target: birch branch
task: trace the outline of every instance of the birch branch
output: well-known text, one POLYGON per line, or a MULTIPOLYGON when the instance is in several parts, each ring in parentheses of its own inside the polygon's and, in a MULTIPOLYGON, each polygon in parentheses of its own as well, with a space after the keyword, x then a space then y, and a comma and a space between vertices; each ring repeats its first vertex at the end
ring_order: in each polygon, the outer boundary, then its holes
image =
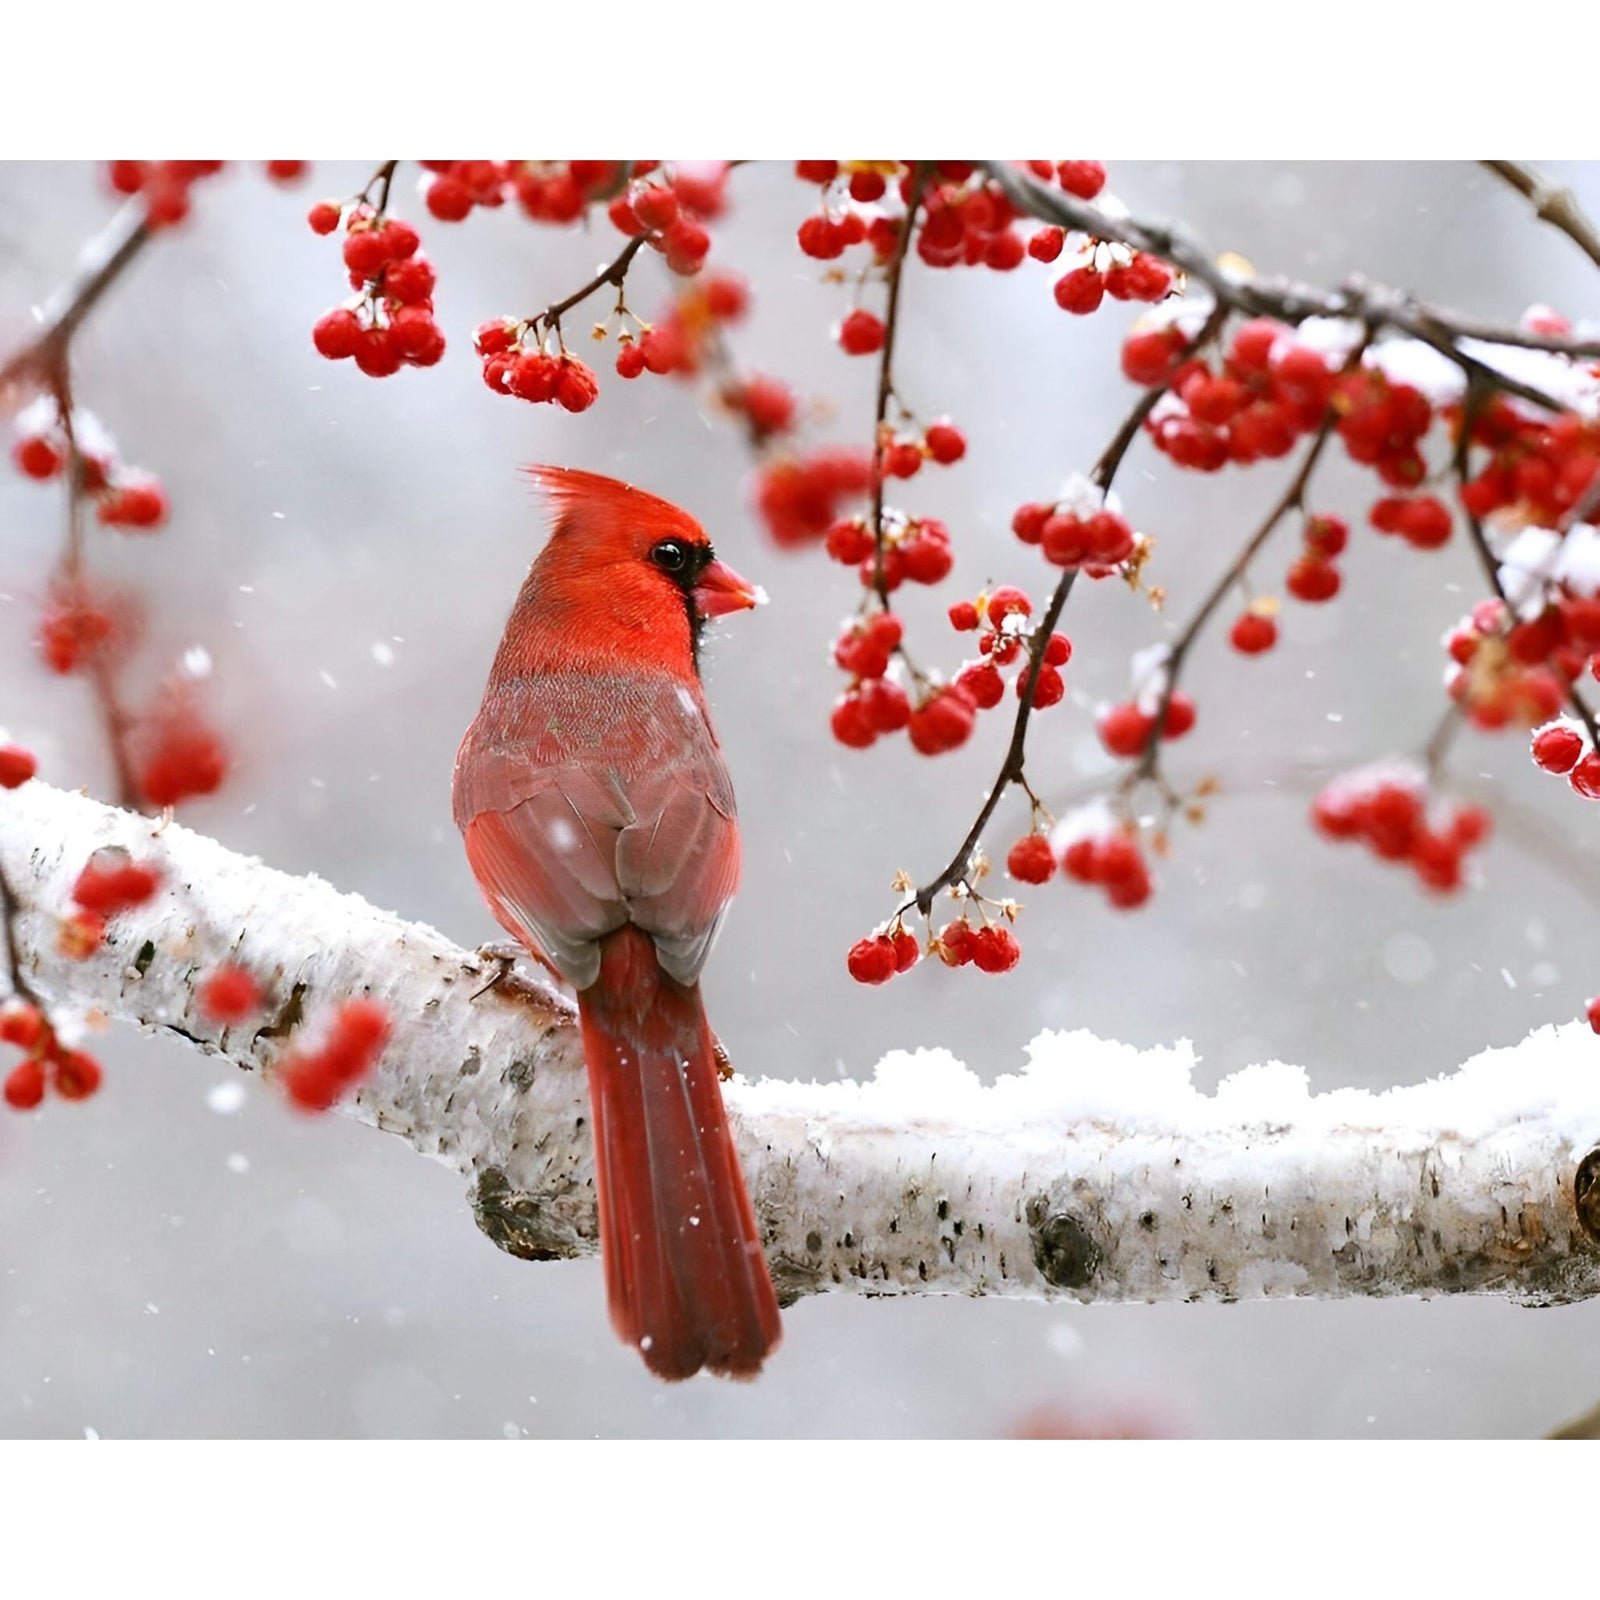
MULTIPOLYGON (((1573 1301, 1600 1291, 1600 1044, 1575 1024, 1478 1057, 1448 1078, 1377 1094, 1348 1089, 1311 1097, 1302 1071, 1277 1064, 1247 1069, 1207 1096, 1193 1089, 1189 1048, 1140 1052, 1079 1033, 1041 1037, 1026 1071, 987 1087, 945 1052, 890 1055, 869 1084, 728 1083, 726 1096, 777 1283, 785 1299, 832 1289, 1136 1301, 1492 1292, 1532 1305, 1573 1301)), ((313 877, 292 878, 174 824, 169 826, 34 782, 0 798, 0 864, 16 891, 18 951, 29 982, 57 1008, 127 1020, 269 1077, 296 1024, 357 993, 388 1003, 396 1028, 377 1075, 340 1109, 464 1173, 477 1223, 500 1247, 530 1260, 593 1253, 596 1239, 587 1093, 570 1005, 530 982, 484 990, 495 965, 313 877), (55 954, 56 915, 91 851, 112 843, 164 866, 167 883, 156 901, 113 920, 106 949, 78 964, 55 954), (250 966, 274 997, 265 1021, 221 1031, 198 1016, 193 989, 207 969, 230 958, 250 966)))

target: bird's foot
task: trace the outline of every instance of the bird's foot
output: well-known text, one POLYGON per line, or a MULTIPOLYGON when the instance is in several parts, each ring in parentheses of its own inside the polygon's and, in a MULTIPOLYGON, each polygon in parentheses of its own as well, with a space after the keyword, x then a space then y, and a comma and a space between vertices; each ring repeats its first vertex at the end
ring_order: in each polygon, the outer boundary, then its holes
POLYGON ((542 984, 515 971, 517 960, 529 956, 543 966, 556 985, 565 989, 565 980, 541 953, 510 941, 491 941, 478 947, 474 954, 479 963, 494 965, 496 969, 486 982, 470 997, 474 1000, 494 989, 523 998, 547 1001, 549 995, 542 984))
POLYGON ((734 1075, 735 1070, 727 1051, 718 1038, 713 1034, 712 1042, 714 1059, 719 1079, 724 1082, 730 1080, 734 1075))

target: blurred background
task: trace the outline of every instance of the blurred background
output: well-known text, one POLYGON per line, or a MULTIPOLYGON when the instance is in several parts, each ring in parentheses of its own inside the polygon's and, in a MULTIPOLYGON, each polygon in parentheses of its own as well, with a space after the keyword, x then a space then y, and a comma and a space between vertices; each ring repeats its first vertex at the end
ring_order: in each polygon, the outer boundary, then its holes
MULTIPOLYGON (((707 659, 710 698, 741 801, 746 879, 707 976, 709 1010, 741 1071, 791 1078, 865 1077, 888 1048, 945 1045, 987 1077, 1017 1070, 1041 1028, 1080 1027, 1143 1046, 1193 1039, 1203 1084, 1267 1057, 1304 1064, 1316 1089, 1416 1082, 1578 1011, 1600 984, 1592 940, 1600 865, 1591 813, 1530 765, 1521 736, 1461 736, 1450 769, 1463 786, 1511 805, 1472 890, 1440 901, 1360 850, 1320 843, 1305 818, 1317 779, 1352 763, 1420 750, 1442 710, 1440 636, 1482 593, 1463 539, 1429 555, 1374 536, 1357 518, 1372 495, 1332 449, 1313 498, 1356 524, 1338 603, 1289 607, 1276 651, 1248 660, 1208 633, 1186 676, 1201 718, 1168 765, 1175 780, 1222 782, 1204 825, 1178 829, 1153 902, 1132 915, 1059 880, 1023 895, 1022 964, 1003 978, 930 966, 872 991, 848 980, 843 952, 892 909, 896 868, 924 880, 943 866, 981 803, 1008 734, 998 713, 964 750, 929 763, 897 739, 860 754, 832 741, 830 639, 857 591, 821 553, 780 554, 754 519, 745 440, 679 381, 619 382, 599 349, 600 401, 581 417, 489 394, 469 346, 477 322, 560 299, 616 252, 614 230, 535 226, 510 207, 449 226, 427 217, 406 164, 391 209, 421 227, 450 348, 441 366, 374 381, 311 350, 310 325, 345 292, 337 245, 304 226, 309 202, 358 190, 373 167, 329 163, 289 190, 244 164, 198 186, 191 221, 148 249, 78 337, 77 395, 170 490, 171 525, 151 539, 92 531, 90 568, 138 588, 148 625, 129 684, 148 691, 192 645, 215 661, 209 704, 238 758, 228 785, 182 820, 284 870, 315 873, 471 946, 494 935, 449 816, 450 769, 515 590, 543 535, 539 508, 517 465, 551 460, 624 476, 689 508, 774 603, 719 629, 707 659)), ((462 1180, 391 1139, 336 1117, 304 1122, 228 1068, 122 1028, 98 1042, 108 1081, 93 1101, 0 1118, 0 1436, 988 1435, 1040 1427, 1229 1436, 1538 1435, 1600 1399, 1600 1306, 1527 1311, 1493 1299, 1141 1307, 815 1296, 787 1312, 785 1346, 758 1384, 658 1386, 607 1328, 598 1261, 528 1265, 500 1253, 473 1227, 462 1180)), ((989 580, 1045 589, 1044 565, 1009 534, 1011 510, 1090 466, 1136 396, 1116 364, 1130 307, 1070 318, 1054 307, 1049 268, 933 272, 912 261, 905 284, 897 386, 920 417, 950 414, 970 443, 958 467, 924 470, 897 498, 950 524, 958 567, 938 589, 901 591, 916 653, 952 671, 963 655, 942 611, 989 580)), ((1355 270, 1463 311, 1508 322, 1537 300, 1579 319, 1595 307, 1594 267, 1475 165, 1112 164, 1111 188, 1139 214, 1184 218, 1213 249, 1329 287, 1355 270)), ((1048 803, 1107 776, 1092 709, 1126 693, 1129 653, 1173 633, 1283 485, 1282 464, 1196 478, 1139 445, 1117 483, 1132 522, 1159 540, 1152 576, 1171 596, 1161 615, 1120 584, 1081 585, 1067 611, 1069 700, 1039 717, 1028 773, 1048 803)), ((752 281, 754 308, 733 334, 740 359, 811 396, 815 436, 868 445, 876 362, 843 356, 829 336, 849 297, 793 244, 817 193, 778 163, 739 170, 711 258, 752 281)), ((81 681, 48 676, 31 641, 61 531, 60 489, 0 471, 0 722, 37 753, 48 781, 109 793, 109 763, 81 681)), ((113 205, 94 167, 0 165, 0 348, 13 349, 113 205)), ((663 309, 673 282, 647 250, 627 287, 641 316, 663 309)), ((1600 210, 1600 168, 1552 165, 1592 214, 1600 210)), ((1266 550, 1256 582, 1277 589, 1298 540, 1291 528, 1266 550)), ((1008 799, 988 839, 999 857, 1027 823, 1008 799)))

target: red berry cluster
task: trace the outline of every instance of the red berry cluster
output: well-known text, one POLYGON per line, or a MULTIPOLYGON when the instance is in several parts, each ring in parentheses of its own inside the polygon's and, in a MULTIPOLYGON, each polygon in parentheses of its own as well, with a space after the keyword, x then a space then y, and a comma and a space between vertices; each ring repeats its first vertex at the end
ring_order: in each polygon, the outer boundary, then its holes
MULTIPOLYGON (((1027 626, 1033 603, 1024 591, 1011 586, 999 586, 970 601, 959 601, 948 609, 949 620, 958 633, 977 630, 980 660, 964 663, 955 681, 982 711, 995 708, 1004 696, 1003 668, 1016 664, 1015 692, 1020 699, 1026 687, 1028 653, 1033 635, 1027 626)), ((1065 687, 1061 669, 1071 657, 1071 642, 1064 634, 1054 633, 1047 639, 1032 702, 1036 709, 1048 708, 1064 698, 1065 687)))
POLYGON ((523 340, 533 325, 502 320, 483 323, 475 332, 474 345, 482 360, 484 381, 491 390, 535 403, 555 403, 574 414, 588 409, 598 397, 598 384, 593 370, 561 348, 557 356, 545 351, 541 335, 525 348, 523 340))
MULTIPOLYGON (((1143 755, 1156 730, 1159 700, 1151 700, 1148 704, 1136 699, 1112 705, 1102 710, 1097 719, 1097 728, 1102 744, 1109 754, 1122 759, 1136 759, 1143 755)), ((1197 715, 1195 702, 1183 690, 1174 690, 1169 699, 1160 738, 1168 741, 1182 738, 1194 727, 1197 715)))
POLYGON ((1342 574, 1335 563, 1348 544, 1348 526, 1340 517, 1318 513, 1307 518, 1302 531, 1303 550, 1286 574, 1285 586, 1290 595, 1304 603, 1323 603, 1335 597, 1341 588, 1342 574))
MULTIPOLYGON (((420 236, 410 223, 380 214, 364 202, 352 206, 344 217, 345 235, 342 253, 351 286, 360 296, 357 303, 333 308, 316 322, 312 341, 320 354, 331 360, 352 359, 359 370, 371 377, 388 377, 405 365, 428 367, 439 362, 446 343, 433 315, 434 269, 420 252, 420 236)), ((341 212, 331 201, 314 206, 308 219, 313 230, 326 235, 338 228, 341 212)))
POLYGON ((712 242, 704 223, 725 210, 728 168, 725 163, 675 165, 670 173, 650 163, 642 174, 636 166, 633 181, 609 203, 608 214, 615 227, 630 238, 643 235, 674 273, 688 277, 700 272, 712 242))
POLYGON ((767 461, 758 472, 756 488, 757 508, 774 542, 783 548, 796 548, 822 541, 841 516, 843 505, 866 494, 872 485, 872 464, 869 452, 838 446, 822 446, 805 455, 779 455, 767 461))
POLYGON ((848 952, 847 965, 851 976, 859 982, 875 985, 883 983, 916 964, 922 954, 919 942, 897 919, 888 930, 858 941, 848 952))
POLYGON ((191 208, 190 189, 196 181, 219 172, 226 163, 220 161, 110 161, 108 165, 108 180, 114 192, 126 196, 141 195, 144 201, 146 225, 153 230, 171 226, 185 219, 191 208))
POLYGON ((103 1075, 99 1063, 87 1053, 63 1046, 47 1019, 36 1006, 19 996, 0 1005, 0 1041, 25 1051, 24 1059, 9 1071, 3 1085, 4 1100, 15 1110, 32 1110, 41 1103, 48 1088, 52 1088, 63 1100, 76 1101, 89 1097, 99 1088, 103 1075))
MULTIPOLYGON (((1172 268, 1159 258, 1118 244, 1105 244, 1089 238, 1075 253, 1077 264, 1056 281, 1053 293, 1058 307, 1074 315, 1088 315, 1099 309, 1108 295, 1114 300, 1152 302, 1164 300, 1173 289, 1176 276, 1172 268)), ((1036 259, 1052 261, 1058 258, 1067 241, 1061 229, 1049 228, 1035 234, 1029 243, 1029 251, 1036 259)))
POLYGON ((195 991, 198 1010, 207 1020, 224 1027, 236 1025, 258 1015, 262 1004, 262 992, 254 977, 245 968, 233 963, 226 963, 215 968, 204 978, 195 991))
POLYGON ((1317 830, 1329 839, 1363 841, 1380 859, 1409 865, 1425 887, 1440 893, 1454 892, 1464 883, 1463 858, 1488 838, 1492 820, 1482 807, 1471 804, 1456 805, 1430 796, 1424 775, 1409 767, 1385 765, 1345 773, 1323 788, 1312 805, 1312 819, 1317 830))
POLYGON ((359 999, 345 1002, 336 1009, 326 1036, 319 1048, 294 1048, 279 1065, 277 1075, 291 1104, 305 1111, 326 1111, 354 1084, 371 1072, 392 1031, 388 1009, 377 1001, 359 999))
POLYGON ((1267 318, 1252 319, 1238 327, 1220 360, 1184 353, 1199 330, 1199 318, 1192 308, 1180 314, 1154 315, 1135 324, 1122 348, 1122 367, 1129 380, 1148 387, 1165 382, 1169 387, 1145 423, 1152 441, 1177 467, 1214 473, 1230 462, 1244 465, 1289 454, 1298 439, 1322 426, 1335 389, 1336 373, 1323 352, 1301 341, 1293 329, 1267 318))
MULTIPOLYGON (((935 162, 932 177, 922 196, 914 248, 921 261, 932 267, 981 266, 1008 272, 1020 266, 1030 250, 1017 226, 1021 219, 1001 189, 968 161, 935 162)), ((822 189, 818 211, 801 222, 797 235, 801 250, 812 259, 833 261, 856 245, 867 244, 878 262, 888 262, 898 248, 903 216, 885 208, 893 188, 902 207, 909 200, 914 179, 908 163, 874 161, 801 161, 796 164, 797 177, 822 189)), ((1105 172, 1101 163, 1032 161, 1023 165, 1042 182, 1053 182, 1082 199, 1094 199, 1104 186, 1105 172)))
POLYGON ((1012 530, 1022 543, 1037 547, 1049 563, 1064 568, 1077 568, 1095 580, 1114 574, 1136 554, 1140 544, 1129 522, 1121 515, 1115 495, 1107 496, 1082 476, 1073 476, 1055 502, 1028 502, 1017 509, 1012 518, 1012 530))
MULTIPOLYGON (((91 413, 73 407, 72 425, 81 463, 83 489, 93 497, 97 519, 104 525, 125 530, 149 531, 159 526, 167 517, 168 501, 162 485, 154 475, 127 467, 121 460, 114 440, 91 413)), ((21 474, 41 482, 55 478, 65 470, 70 447, 60 411, 53 397, 41 396, 15 417, 17 436, 12 453, 13 462, 21 474)))
POLYGON ((1381 498, 1370 507, 1369 519, 1375 529, 1382 534, 1398 536, 1416 549, 1436 549, 1449 541, 1453 526, 1450 512, 1437 497, 1429 494, 1409 497, 1391 496, 1381 498))
POLYGON ((1563 718, 1549 722, 1532 732, 1531 753, 1534 764, 1544 772, 1566 776, 1573 791, 1588 800, 1600 800, 1600 755, 1590 749, 1586 733, 1579 725, 1563 718))
POLYGON ((975 928, 964 916, 944 925, 931 943, 930 951, 948 966, 960 967, 970 964, 987 973, 1003 973, 1015 967, 1020 960, 1021 952, 1019 942, 1009 928, 1001 924, 984 922, 975 928))
POLYGON ((903 631, 900 619, 891 612, 882 612, 849 626, 834 643, 834 663, 855 679, 833 708, 831 723, 835 739, 851 748, 870 747, 880 735, 896 732, 907 727, 914 713, 905 690, 886 676, 903 631))
MULTIPOLYGON (((579 220, 590 204, 614 193, 624 178, 624 164, 612 161, 503 161, 477 159, 421 161, 420 165, 428 175, 423 201, 433 217, 446 222, 462 222, 475 208, 496 209, 513 197, 532 220, 559 225, 579 220)), ((638 163, 635 171, 655 164, 638 163)))
MULTIPOLYGON (((1496 395, 1475 414, 1470 433, 1471 443, 1489 451, 1488 459, 1461 490, 1461 501, 1471 514, 1482 519, 1498 512, 1514 519, 1549 527, 1560 525, 1591 486, 1600 457, 1600 422, 1568 412, 1553 418, 1518 406, 1504 395, 1496 395)), ((1566 337, 1571 331, 1563 318, 1534 330, 1566 337)))
MULTIPOLYGON (((905 517, 885 511, 884 520, 883 581, 885 590, 894 591, 907 581, 927 585, 936 584, 949 574, 954 564, 949 532, 943 521, 930 517, 905 517)), ((826 547, 832 559, 857 567, 861 583, 866 589, 877 586, 877 548, 866 518, 860 516, 835 522, 826 535, 826 547)))
POLYGON ((1061 851, 1061 866, 1064 877, 1103 889, 1112 908, 1127 910, 1145 904, 1153 891, 1153 881, 1136 836, 1106 824, 1103 818, 1094 824, 1094 831, 1080 832, 1082 821, 1067 820, 1060 830, 1072 835, 1061 851))
POLYGON ((1569 676, 1559 663, 1562 633, 1559 607, 1549 608, 1540 618, 1508 626, 1508 610, 1498 598, 1480 602, 1444 640, 1452 664, 1446 679, 1446 690, 1478 729, 1492 732, 1508 726, 1533 727, 1554 717, 1566 698, 1567 683, 1581 670, 1584 654, 1563 662, 1574 669, 1569 676))

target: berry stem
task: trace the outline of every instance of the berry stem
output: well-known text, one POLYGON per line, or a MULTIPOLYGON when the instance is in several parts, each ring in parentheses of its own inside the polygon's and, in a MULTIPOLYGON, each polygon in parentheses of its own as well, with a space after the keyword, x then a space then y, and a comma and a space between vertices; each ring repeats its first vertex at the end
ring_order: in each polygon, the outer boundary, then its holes
POLYGON ((362 203, 372 204, 371 193, 375 186, 379 187, 380 192, 374 208, 376 216, 380 218, 386 214, 392 183, 399 164, 398 160, 389 160, 379 166, 360 193, 359 198, 362 203))
POLYGON ((1536 217, 1565 233, 1600 267, 1600 236, 1587 216, 1578 205, 1571 189, 1556 183, 1527 163, 1510 160, 1484 160, 1481 164, 1533 203, 1536 217))
POLYGON ((889 402, 894 393, 893 360, 904 265, 927 180, 928 164, 920 161, 913 168, 910 188, 906 200, 906 209, 893 254, 886 269, 888 290, 882 350, 880 355, 874 425, 872 524, 875 545, 873 586, 884 610, 890 609, 885 572, 886 543, 883 525, 885 472, 884 454, 889 402))
POLYGON ((1439 720, 1425 747, 1423 761, 1430 786, 1436 786, 1443 769, 1451 745, 1463 722, 1462 709, 1452 700, 1439 720))
POLYGON ((631 238, 613 261, 583 286, 564 299, 550 306, 531 320, 546 332, 553 330, 559 334, 562 316, 609 284, 617 287, 620 293, 624 286, 627 274, 633 260, 648 238, 647 234, 642 233, 631 238))
MULTIPOLYGON (((82 587, 84 511, 86 468, 75 434, 71 381, 65 346, 56 359, 49 377, 66 445, 66 543, 60 569, 69 590, 76 594, 82 587)), ((112 757, 119 805, 130 810, 140 810, 139 793, 126 740, 130 720, 118 695, 111 667, 100 650, 91 653, 86 665, 112 757)))

